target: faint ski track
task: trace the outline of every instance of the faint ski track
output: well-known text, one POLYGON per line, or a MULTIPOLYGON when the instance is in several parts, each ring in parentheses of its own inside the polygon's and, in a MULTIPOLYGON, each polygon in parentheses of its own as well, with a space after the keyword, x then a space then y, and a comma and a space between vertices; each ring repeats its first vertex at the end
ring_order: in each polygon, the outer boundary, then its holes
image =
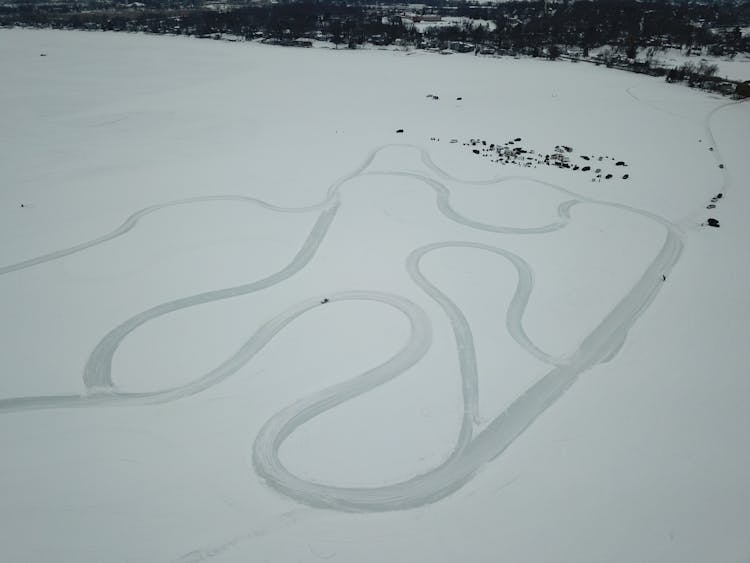
POLYGON ((635 85, 630 87, 626 88, 626 92, 632 99, 641 104, 645 105, 658 112, 663 113, 682 120, 690 120, 689 116, 680 115, 666 109, 657 105, 652 102, 644 100, 631 91, 641 85, 635 85))
POLYGON ((310 508, 306 508, 301 511, 297 510, 288 512, 275 519, 273 523, 263 527, 254 529, 240 535, 235 536, 218 544, 195 549, 173 560, 172 563, 200 563, 221 555, 242 543, 255 540, 262 537, 276 533, 281 530, 286 530, 306 520, 309 515, 310 508))
MULTIPOLYGON (((317 220, 298 252, 284 268, 266 278, 242 285, 210 291, 166 302, 129 318, 106 334, 91 353, 82 375, 87 394, 0 399, 0 413, 38 409, 164 403, 201 392, 228 377, 250 361, 275 336, 298 317, 320 305, 319 296, 302 301, 266 322, 228 359, 208 373, 185 385, 148 393, 122 393, 117 390, 112 379, 111 366, 114 353, 127 335, 147 322, 175 311, 267 289, 297 273, 312 260, 335 218, 340 204, 339 193, 346 182, 363 174, 408 177, 434 190, 439 211, 447 218, 472 229, 512 235, 545 234, 564 228, 571 219, 570 210, 576 205, 605 205, 655 221, 664 227, 667 235, 659 252, 635 285, 573 352, 562 358, 554 358, 534 344, 523 329, 523 316, 533 288, 533 272, 521 257, 498 247, 469 241, 441 241, 412 250, 404 266, 414 283, 442 308, 453 330, 462 381, 463 417, 457 441, 442 463, 408 480, 376 487, 340 487, 307 481, 290 473, 279 460, 278 450, 291 433, 313 418, 396 378, 426 355, 431 343, 431 322, 422 308, 401 296, 375 291, 350 291, 329 295, 331 302, 354 300, 376 301, 398 309, 408 318, 412 332, 400 350, 383 363, 346 381, 321 390, 279 411, 262 426, 253 446, 253 466, 267 484, 303 504, 349 511, 381 511, 413 508, 439 500, 462 486, 486 463, 499 455, 589 368, 612 358, 622 346, 628 331, 662 288, 661 275, 669 272, 679 258, 684 244, 679 230, 664 218, 626 205, 593 199, 550 183, 523 176, 508 176, 478 181, 456 179, 436 165, 423 147, 400 144, 382 146, 371 151, 357 168, 331 185, 325 199, 316 205, 298 208, 281 207, 253 198, 235 195, 184 199, 151 206, 132 214, 117 229, 93 240, 0 268, 0 275, 8 274, 103 244, 130 231, 143 216, 171 206, 218 200, 249 202, 276 212, 320 212, 317 220), (506 314, 506 329, 518 344, 536 358, 550 365, 550 371, 480 430, 477 362, 470 325, 458 306, 423 275, 419 265, 425 255, 447 248, 471 248, 501 257, 513 264, 519 279, 506 314), (407 171, 366 171, 380 152, 388 148, 416 149, 428 170, 439 179, 477 186, 494 186, 520 178, 540 183, 571 198, 557 207, 558 221, 534 227, 516 228, 477 222, 458 213, 450 204, 450 189, 434 177, 407 171)), ((215 553, 193 553, 188 556, 211 556, 215 553)))

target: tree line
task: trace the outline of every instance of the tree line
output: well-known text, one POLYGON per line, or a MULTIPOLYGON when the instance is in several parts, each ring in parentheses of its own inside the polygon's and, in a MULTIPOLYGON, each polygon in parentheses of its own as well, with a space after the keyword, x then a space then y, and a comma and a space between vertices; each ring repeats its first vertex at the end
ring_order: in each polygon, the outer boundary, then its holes
POLYGON ((405 5, 331 0, 283 0, 279 2, 226 5, 209 5, 200 0, 141 0, 137 2, 90 0, 52 3, 25 2, 0 6, 0 26, 23 26, 116 31, 135 31, 159 34, 175 34, 208 37, 232 36, 236 38, 285 41, 291 44, 305 44, 304 40, 318 39, 354 48, 369 42, 379 45, 401 45, 422 48, 472 50, 476 52, 556 57, 570 48, 577 48, 586 57, 590 49, 606 45, 613 46, 627 58, 634 59, 637 47, 679 47, 685 49, 707 49, 711 54, 729 56, 750 51, 750 35, 741 33, 741 28, 750 26, 750 0, 737 3, 711 3, 620 0, 551 3, 513 1, 496 4, 482 4, 467 1, 429 0, 415 11, 405 5), (457 23, 419 30, 412 21, 425 17, 455 17, 457 23))

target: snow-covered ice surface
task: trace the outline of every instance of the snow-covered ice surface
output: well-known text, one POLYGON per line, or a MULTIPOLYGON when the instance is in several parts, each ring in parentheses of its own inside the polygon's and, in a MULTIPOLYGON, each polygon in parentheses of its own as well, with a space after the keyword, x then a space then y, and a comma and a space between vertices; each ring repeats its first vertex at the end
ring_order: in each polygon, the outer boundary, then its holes
POLYGON ((0 550, 7 561, 609 561, 741 561, 749 556, 750 380, 743 349, 750 332, 750 269, 747 256, 750 107, 647 77, 584 65, 384 51, 305 50, 124 34, 5 30, 0 31, 0 319, 0 491, 0 550), (551 154, 558 145, 628 163, 609 181, 554 166, 505 166, 464 146, 471 138, 499 144, 518 137, 527 150, 551 154), (720 219, 721 229, 700 226, 709 217, 720 219))

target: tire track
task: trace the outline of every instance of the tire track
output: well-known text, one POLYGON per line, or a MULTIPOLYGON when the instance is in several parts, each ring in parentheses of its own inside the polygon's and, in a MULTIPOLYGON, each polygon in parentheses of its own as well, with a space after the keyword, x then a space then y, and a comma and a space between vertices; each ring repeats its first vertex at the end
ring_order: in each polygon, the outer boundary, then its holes
POLYGON ((716 142, 711 125, 711 121, 718 112, 728 107, 743 103, 746 100, 739 100, 725 103, 716 107, 706 115, 703 122, 705 134, 709 141, 710 145, 713 149, 712 154, 716 164, 721 168, 722 180, 722 184, 717 191, 726 195, 731 185, 731 177, 729 171, 725 165, 724 159, 716 142))
MULTIPOLYGON (((460 431, 456 444, 444 462, 424 473, 401 482, 378 487, 338 487, 304 480, 290 473, 279 460, 279 449, 289 435, 308 421, 339 404, 336 387, 329 388, 284 409, 272 417, 260 431, 253 448, 253 461, 256 471, 273 488, 298 501, 313 506, 345 511, 364 512, 411 509, 438 501, 460 488, 485 464, 498 456, 587 370, 598 363, 611 359, 621 347, 629 330, 655 297, 661 286, 656 272, 671 268, 679 258, 683 244, 676 230, 670 228, 663 247, 634 287, 591 333, 565 364, 557 365, 490 422, 484 430, 475 435, 475 426, 478 422, 478 384, 476 358, 470 326, 458 307, 449 298, 426 279, 419 269, 420 258, 431 252, 448 247, 473 248, 498 254, 510 260, 519 273, 519 281, 506 318, 510 333, 519 341, 525 336, 521 320, 533 284, 522 259, 502 249, 472 242, 451 242, 437 243, 414 250, 407 259, 407 271, 418 286, 440 305, 450 322, 458 350, 464 409, 460 431)), ((359 386, 356 396, 368 390, 359 386)), ((378 384, 394 378, 392 374, 378 384)), ((543 355, 532 343, 527 344, 543 355)))
POLYGON ((171 207, 215 201, 231 201, 243 203, 251 203, 268 210, 279 212, 299 213, 317 210, 332 204, 329 199, 313 206, 296 208, 282 207, 271 204, 256 198, 237 195, 216 195, 179 199, 150 206, 142 209, 132 214, 119 226, 109 233, 85 242, 12 264, 0 267, 0 275, 21 270, 47 262, 60 259, 110 241, 131 231, 143 217, 161 210, 171 207))
MULTIPOLYGON (((312 394, 276 413, 261 429, 253 445, 253 464, 258 474, 270 486, 295 500, 309 505, 349 511, 381 511, 413 508, 440 500, 465 484, 483 465, 500 454, 589 368, 616 355, 629 330, 660 290, 660 273, 669 271, 680 257, 683 243, 679 232, 668 220, 636 208, 586 197, 550 183, 528 178, 573 198, 558 205, 556 222, 535 227, 517 228, 478 222, 459 214, 450 206, 450 189, 430 176, 406 171, 375 171, 367 174, 411 178, 434 190, 439 211, 449 219, 470 228, 494 233, 518 235, 551 233, 568 225, 571 207, 581 204, 605 205, 652 220, 664 226, 667 234, 664 244, 634 287, 570 355, 556 359, 539 348, 527 335, 521 322, 533 288, 533 271, 522 258, 502 248, 470 241, 437 242, 413 250, 404 265, 413 282, 443 310, 454 334, 462 382, 463 418, 456 443, 442 464, 404 481, 377 487, 338 487, 307 481, 290 473, 279 460, 278 450, 292 432, 310 420, 405 373, 427 353, 431 342, 431 324, 423 309, 401 296, 374 291, 342 292, 330 296, 330 301, 371 300, 396 308, 410 320, 410 338, 396 354, 379 365, 348 380, 312 394), (421 272, 420 262, 425 255, 446 248, 471 248, 503 257, 515 267, 519 281, 506 314, 506 328, 515 341, 534 357, 551 365, 550 371, 479 432, 478 404, 479 400, 478 371, 471 327, 459 307, 421 272)), ((263 324, 233 355, 207 374, 185 385, 147 393, 120 393, 112 382, 112 357, 126 336, 149 321, 180 310, 267 289, 295 275, 311 261, 324 240, 340 206, 340 189, 350 180, 363 175, 383 149, 397 147, 418 151, 425 166, 437 177, 470 185, 493 186, 522 177, 512 176, 480 181, 462 181, 438 167, 424 148, 411 145, 387 145, 373 149, 355 169, 332 184, 323 202, 305 208, 283 208, 244 196, 215 196, 163 203, 136 212, 114 231, 85 243, 2 268, 0 274, 6 274, 67 256, 128 233, 143 216, 169 206, 221 199, 250 202, 278 212, 321 212, 297 254, 284 268, 261 280, 168 301, 132 316, 105 335, 91 352, 83 374, 86 396, 19 397, 0 400, 0 413, 23 410, 163 403, 198 393, 228 378, 246 364, 289 324, 320 304, 319 298, 305 299, 263 324)))

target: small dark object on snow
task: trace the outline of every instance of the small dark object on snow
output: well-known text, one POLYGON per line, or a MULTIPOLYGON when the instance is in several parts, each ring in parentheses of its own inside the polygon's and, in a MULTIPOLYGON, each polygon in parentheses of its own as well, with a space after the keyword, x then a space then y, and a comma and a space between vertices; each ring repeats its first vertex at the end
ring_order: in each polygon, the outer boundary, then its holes
POLYGON ((629 178, 629 174, 624 174, 626 175, 623 175, 622 179, 627 179, 629 178))
POLYGON ((404 133, 404 129, 398 129, 397 128, 396 133, 404 133))
POLYGON ((719 168, 722 169, 724 168, 724 164, 719 164, 719 168))
POLYGON ((25 204, 21 203, 20 206, 21 208, 25 208, 26 207, 25 204))
POLYGON ((662 275, 662 280, 665 281, 666 281, 666 277, 663 273, 662 275))
POLYGON ((477 149, 473 149, 473 153, 478 154, 481 152, 477 149))
POLYGON ((327 298, 325 298, 320 301, 321 304, 325 304, 329 302, 329 299, 327 298))
POLYGON ((612 178, 612 174, 607 174, 605 177, 605 179, 610 179, 612 178))
POLYGON ((457 101, 461 101, 462 99, 462 97, 457 97, 456 99, 457 101))
POLYGON ((590 166, 585 166, 580 169, 583 171, 588 171, 590 170, 590 166))
POLYGON ((46 53, 40 53, 41 58, 42 57, 46 57, 46 53))
POLYGON ((723 197, 723 193, 719 193, 715 196, 717 199, 721 199, 723 197))
POLYGON ((714 204, 709 204, 707 207, 707 209, 713 209, 717 206, 714 204))
POLYGON ((709 151, 713 151, 715 149, 713 147, 709 147, 709 151))
POLYGON ((588 156, 582 155, 581 158, 588 161, 589 160, 591 159, 588 156))
POLYGON ((514 140, 515 142, 519 142, 523 139, 519 138, 515 138, 514 140))
POLYGON ((616 164, 616 166, 625 166, 625 162, 623 161, 617 161, 616 164))
POLYGON ((710 218, 706 221, 709 226, 719 228, 719 221, 714 218, 710 218))

